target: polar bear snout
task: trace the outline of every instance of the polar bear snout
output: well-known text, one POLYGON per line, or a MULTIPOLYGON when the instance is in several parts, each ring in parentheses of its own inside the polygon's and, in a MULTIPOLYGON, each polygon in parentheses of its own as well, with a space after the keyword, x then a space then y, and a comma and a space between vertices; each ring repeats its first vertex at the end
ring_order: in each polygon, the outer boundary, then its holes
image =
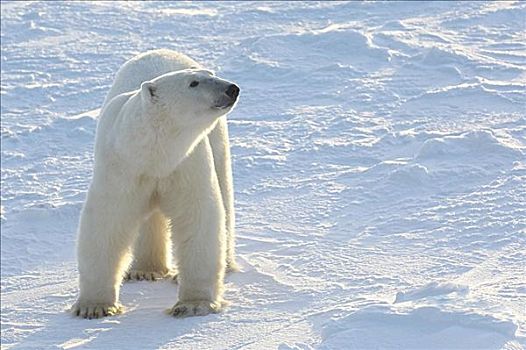
POLYGON ((237 99, 240 90, 238 86, 234 84, 231 84, 226 91, 226 95, 230 97, 231 99, 235 101, 237 99))
POLYGON ((221 95, 220 96, 216 102, 214 107, 218 109, 224 109, 232 107, 235 103, 236 102, 239 95, 240 90, 238 86, 234 84, 228 82, 226 89, 223 87, 224 90, 220 90, 221 95))

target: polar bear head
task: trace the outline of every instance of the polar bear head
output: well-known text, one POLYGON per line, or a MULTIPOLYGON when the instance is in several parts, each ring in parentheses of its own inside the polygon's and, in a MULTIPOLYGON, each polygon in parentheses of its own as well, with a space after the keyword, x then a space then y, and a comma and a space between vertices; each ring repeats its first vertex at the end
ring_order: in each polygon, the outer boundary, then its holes
POLYGON ((162 75, 150 81, 143 82, 140 91, 144 113, 170 119, 174 126, 181 129, 211 125, 216 119, 230 111, 236 102, 239 94, 239 88, 233 83, 215 76, 212 72, 202 69, 186 69, 162 75))

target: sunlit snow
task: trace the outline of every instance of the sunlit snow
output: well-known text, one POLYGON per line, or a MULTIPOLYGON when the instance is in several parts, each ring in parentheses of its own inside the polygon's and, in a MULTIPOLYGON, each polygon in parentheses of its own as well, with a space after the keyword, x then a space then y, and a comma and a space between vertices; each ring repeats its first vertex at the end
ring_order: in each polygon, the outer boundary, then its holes
POLYGON ((16 2, 1 2, 1 349, 525 349, 526 337, 526 2, 285 2, 16 2), (133 55, 156 47, 182 51, 241 87, 240 102, 229 118, 234 170, 239 260, 243 271, 226 276, 226 297, 232 305, 222 314, 176 320, 162 312, 176 302, 177 285, 169 281, 125 283, 120 297, 127 310, 123 315, 100 320, 79 320, 65 312, 76 299, 77 287, 75 244, 78 217, 92 173, 94 135, 100 107, 118 68, 133 55))

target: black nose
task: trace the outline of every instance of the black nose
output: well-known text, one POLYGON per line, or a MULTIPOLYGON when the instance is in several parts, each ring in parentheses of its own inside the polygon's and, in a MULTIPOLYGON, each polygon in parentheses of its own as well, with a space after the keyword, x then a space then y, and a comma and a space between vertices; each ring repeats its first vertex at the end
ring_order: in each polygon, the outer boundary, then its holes
POLYGON ((234 84, 231 84, 226 91, 226 95, 235 100, 238 97, 240 89, 239 88, 239 87, 234 84))

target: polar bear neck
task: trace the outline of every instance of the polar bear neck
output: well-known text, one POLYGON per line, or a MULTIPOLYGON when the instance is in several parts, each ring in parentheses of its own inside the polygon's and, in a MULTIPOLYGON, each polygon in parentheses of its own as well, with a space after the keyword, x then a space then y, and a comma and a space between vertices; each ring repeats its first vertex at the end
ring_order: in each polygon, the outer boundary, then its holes
POLYGON ((151 113, 143 110, 139 99, 133 96, 123 105, 119 117, 120 121, 113 126, 119 129, 114 132, 116 136, 114 142, 115 150, 121 159, 134 167, 139 175, 145 175, 158 178, 166 177, 175 171, 176 167, 188 156, 199 142, 213 129, 218 120, 213 120, 190 126, 183 127, 176 122, 177 117, 166 113, 151 113))

